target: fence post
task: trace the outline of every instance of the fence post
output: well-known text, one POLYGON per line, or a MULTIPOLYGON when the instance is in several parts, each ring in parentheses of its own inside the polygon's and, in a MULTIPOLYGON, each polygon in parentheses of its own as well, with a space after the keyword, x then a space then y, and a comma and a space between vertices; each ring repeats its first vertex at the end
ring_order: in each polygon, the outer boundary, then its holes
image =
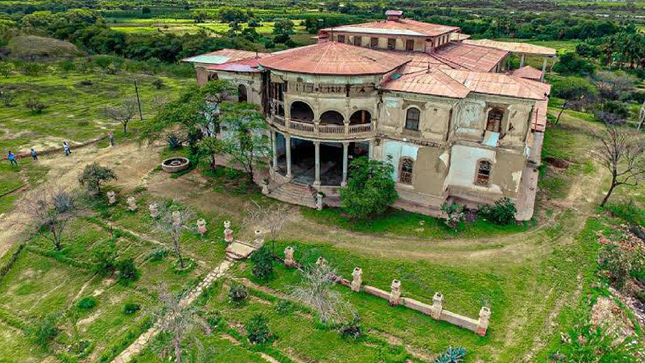
POLYGON ((477 334, 481 336, 485 336, 489 325, 491 312, 489 307, 482 307, 479 314, 479 320, 477 328, 477 334))
POLYGON ((362 269, 358 267, 356 267, 353 272, 352 275, 353 279, 351 283, 351 290, 355 292, 359 292, 361 288, 362 282, 362 269))
POLYGON ((439 320, 440 320, 442 311, 442 306, 443 296, 440 292, 436 292, 433 297, 433 301, 431 315, 434 319, 439 320))
POLYGON ((393 306, 399 305, 400 301, 401 291, 401 283, 400 281, 396 279, 392 281, 391 287, 391 291, 390 295, 389 300, 390 305, 393 306))
POLYGON ((285 248, 284 252, 285 256, 284 263, 285 267, 292 268, 295 264, 295 262, 293 258, 294 250, 291 246, 289 246, 285 248))

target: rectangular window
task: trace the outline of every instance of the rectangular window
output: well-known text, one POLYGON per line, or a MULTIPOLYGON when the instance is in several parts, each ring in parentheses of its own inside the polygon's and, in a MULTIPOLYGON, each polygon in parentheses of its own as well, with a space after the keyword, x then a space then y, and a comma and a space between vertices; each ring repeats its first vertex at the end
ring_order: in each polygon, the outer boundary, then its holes
POLYGON ((406 51, 413 51, 414 49, 414 40, 410 39, 408 40, 406 40, 406 51))
POLYGON ((338 35, 337 37, 337 41, 341 43, 345 43, 345 35, 338 35))
POLYGON ((392 50, 394 50, 396 46, 396 39, 395 39, 389 38, 391 39, 388 39, 387 49, 392 50))
POLYGON ((378 42, 379 44, 378 38, 372 37, 370 40, 370 44, 371 48, 377 48, 378 46, 378 42))
POLYGON ((361 46, 362 44, 362 37, 358 36, 355 36, 353 40, 353 44, 356 46, 361 46))

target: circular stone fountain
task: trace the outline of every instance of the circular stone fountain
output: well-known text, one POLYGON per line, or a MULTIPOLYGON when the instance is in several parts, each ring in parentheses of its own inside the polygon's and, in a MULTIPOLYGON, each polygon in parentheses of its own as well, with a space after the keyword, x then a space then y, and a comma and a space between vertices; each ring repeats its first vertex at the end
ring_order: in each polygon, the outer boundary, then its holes
POLYGON ((184 170, 188 168, 190 164, 190 162, 187 158, 183 157, 173 157, 163 161, 161 165, 163 170, 168 173, 176 173, 184 170))

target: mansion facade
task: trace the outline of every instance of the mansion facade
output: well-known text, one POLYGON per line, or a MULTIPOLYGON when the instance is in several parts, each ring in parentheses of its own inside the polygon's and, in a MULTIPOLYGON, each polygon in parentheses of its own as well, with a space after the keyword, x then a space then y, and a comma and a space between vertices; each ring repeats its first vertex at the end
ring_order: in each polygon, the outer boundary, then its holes
POLYGON ((240 101, 254 103, 265 113, 270 132, 273 152, 270 167, 269 195, 287 201, 307 205, 313 205, 312 190, 324 192, 326 204, 337 205, 339 189, 347 183, 349 162, 354 158, 363 156, 392 163, 399 197, 394 207, 437 216, 443 203, 453 201, 473 207, 482 204, 490 204, 503 197, 508 197, 516 203, 518 221, 532 218, 550 86, 542 82, 548 59, 556 56, 552 49, 520 43, 505 43, 486 40, 471 40, 456 27, 424 23, 403 18, 400 11, 387 11, 387 20, 320 30, 315 44, 273 53, 260 53, 226 49, 185 59, 195 65, 198 84, 215 79, 229 80, 238 86, 240 101), (526 55, 544 57, 542 70, 523 66, 526 55), (510 53, 521 57, 521 68, 511 72, 506 66, 510 53))

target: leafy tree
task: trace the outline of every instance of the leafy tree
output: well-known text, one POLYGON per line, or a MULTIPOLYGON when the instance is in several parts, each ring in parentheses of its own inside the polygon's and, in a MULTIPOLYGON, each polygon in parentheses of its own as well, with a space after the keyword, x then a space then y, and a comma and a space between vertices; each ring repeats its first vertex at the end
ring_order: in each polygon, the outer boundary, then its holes
POLYGON ((247 332, 248 341, 254 344, 263 344, 269 342, 271 339, 271 332, 268 326, 268 318, 262 314, 256 314, 245 323, 244 327, 247 332))
POLYGON ((604 206, 609 199, 615 188, 623 185, 630 186, 636 186, 645 174, 645 143, 641 135, 628 129, 608 124, 606 124, 603 130, 593 134, 594 138, 598 141, 597 157, 600 162, 611 174, 611 182, 609 190, 601 202, 600 206, 604 206))
POLYGON ((593 79, 600 92, 601 100, 619 100, 622 95, 631 93, 634 89, 636 81, 635 77, 628 74, 623 71, 616 71, 612 72, 606 71, 598 72, 594 75, 593 79))
POLYGON ((133 119, 137 112, 138 108, 137 100, 133 98, 123 99, 120 106, 116 107, 109 107, 104 110, 106 116, 122 125, 124 133, 127 133, 127 129, 129 122, 133 119))
POLYGON ((564 100, 563 102, 555 123, 559 123, 560 118, 565 109, 569 108, 582 109, 596 100, 598 95, 598 88, 591 82, 585 78, 573 76, 568 76, 570 77, 555 78, 552 83, 553 87, 553 95, 564 100))
POLYGON ((106 243, 101 245, 98 249, 94 251, 93 255, 94 271, 97 275, 102 276, 112 276, 117 268, 117 250, 113 239, 106 243))
POLYGON ((270 155, 269 139, 265 132, 267 126, 263 115, 256 109, 255 105, 247 103, 227 103, 222 106, 222 124, 226 129, 222 136, 224 143, 224 152, 231 156, 232 162, 236 163, 243 167, 250 181, 253 181, 254 173, 255 168, 267 157, 270 155))
POLYGON ((261 279, 267 279, 273 272, 273 256, 270 250, 266 246, 262 246, 260 249, 252 254, 251 259, 254 265, 252 271, 253 275, 261 279))
POLYGON ((343 210, 348 214, 350 218, 358 219, 362 219, 377 215, 384 213, 387 209, 397 198, 396 185, 393 178, 394 170, 393 166, 389 161, 385 162, 374 160, 370 160, 365 157, 359 157, 351 162, 349 169, 348 185, 344 188, 341 188, 340 195, 343 210))
POLYGON ((83 173, 79 176, 78 180, 81 185, 86 187, 88 192, 96 195, 100 195, 101 191, 101 185, 105 182, 111 180, 116 180, 117 177, 113 170, 107 167, 103 167, 96 162, 88 165, 84 168, 83 173))
POLYGON ((15 66, 13 63, 9 62, 0 62, 0 75, 1 75, 6 78, 7 77, 9 77, 14 70, 15 72, 15 66))
POLYGON ((595 66, 588 61, 580 57, 577 53, 573 52, 567 52, 560 57, 553 70, 559 73, 566 75, 592 75, 595 71, 595 66))
POLYGON ((276 21, 275 21, 274 25, 273 34, 276 35, 290 35, 294 33, 294 29, 295 25, 292 20, 286 19, 280 19, 276 21))

